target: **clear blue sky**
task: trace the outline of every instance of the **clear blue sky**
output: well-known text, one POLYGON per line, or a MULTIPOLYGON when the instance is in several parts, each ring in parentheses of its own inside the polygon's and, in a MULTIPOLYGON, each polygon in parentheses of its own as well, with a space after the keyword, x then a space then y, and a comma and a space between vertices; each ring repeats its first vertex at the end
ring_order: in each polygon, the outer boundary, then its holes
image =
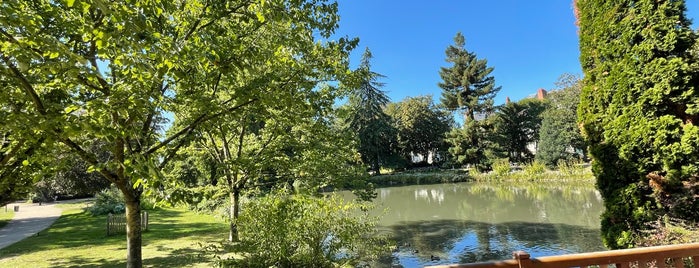
MULTIPOLYGON (((456 33, 461 31, 466 39, 466 49, 476 53, 478 57, 487 59, 489 66, 494 67, 493 73, 497 85, 503 87, 495 99, 496 104, 503 104, 507 95, 514 101, 535 93, 538 88, 551 89, 559 76, 564 73, 582 74, 579 62, 578 37, 572 7, 572 0, 537 0, 533 1, 515 0, 481 1, 447 0, 428 1, 396 0, 339 0, 340 26, 336 33, 340 36, 360 37, 359 47, 352 53, 351 64, 355 68, 366 46, 373 52, 372 69, 386 76, 384 87, 392 101, 399 101, 408 96, 431 95, 437 103, 442 90, 436 85, 441 80, 438 73, 440 67, 446 66, 444 50, 451 44, 456 33)), ((699 27, 699 0, 687 0, 688 17, 694 20, 693 28, 699 27)))

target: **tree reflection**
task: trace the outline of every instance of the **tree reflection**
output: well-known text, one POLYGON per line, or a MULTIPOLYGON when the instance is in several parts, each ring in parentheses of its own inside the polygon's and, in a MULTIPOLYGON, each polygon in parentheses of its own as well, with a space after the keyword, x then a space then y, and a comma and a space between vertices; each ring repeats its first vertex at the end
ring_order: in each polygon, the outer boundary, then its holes
POLYGON ((542 256, 603 250, 599 230, 599 216, 603 210, 600 196, 592 185, 579 184, 529 183, 506 184, 460 183, 461 184, 419 185, 381 189, 377 203, 379 209, 388 208, 389 212, 382 217, 381 225, 392 234, 400 248, 393 256, 393 262, 418 266, 442 263, 465 263, 509 259, 513 251, 524 250, 534 256, 542 256))

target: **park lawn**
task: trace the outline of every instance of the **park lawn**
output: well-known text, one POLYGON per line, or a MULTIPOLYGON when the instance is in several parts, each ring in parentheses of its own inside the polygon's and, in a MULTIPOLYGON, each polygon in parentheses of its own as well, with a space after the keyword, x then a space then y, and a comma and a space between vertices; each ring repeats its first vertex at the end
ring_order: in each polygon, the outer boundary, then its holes
POLYGON ((13 219, 14 215, 14 210, 10 209, 0 209, 0 228, 4 227, 6 225, 13 219))
MULTIPOLYGON (((106 236, 106 216, 95 216, 83 211, 84 204, 61 205, 64 210, 61 217, 49 228, 32 237, 0 250, 0 267, 124 267, 126 256, 125 234, 106 236)), ((203 244, 224 241, 228 236, 226 223, 212 216, 196 214, 180 208, 161 208, 149 211, 149 230, 143 233, 143 267, 211 267, 210 259, 200 256, 203 244)))

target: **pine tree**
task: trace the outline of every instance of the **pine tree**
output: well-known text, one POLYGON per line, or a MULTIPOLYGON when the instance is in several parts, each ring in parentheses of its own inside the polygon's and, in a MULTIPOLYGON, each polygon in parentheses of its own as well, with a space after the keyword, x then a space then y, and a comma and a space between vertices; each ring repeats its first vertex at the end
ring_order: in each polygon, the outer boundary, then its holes
POLYGON ((487 66, 487 60, 483 59, 478 59, 475 53, 470 52, 465 49, 465 40, 463 35, 459 32, 454 39, 455 44, 448 47, 446 51, 446 61, 453 64, 451 67, 442 67, 439 73, 443 81, 438 84, 442 91, 441 104, 451 110, 464 110, 465 121, 473 121, 476 113, 485 113, 492 112, 493 108, 493 99, 501 87, 495 87, 495 81, 494 77, 490 75, 494 68, 487 66))
POLYGON ((590 144, 590 153, 593 158, 593 168, 606 210, 602 217, 602 234, 604 243, 613 249, 634 245, 633 235, 647 223, 665 215, 681 219, 699 220, 699 204, 696 197, 699 176, 699 102, 697 60, 690 54, 696 38, 685 15, 685 0, 633 0, 617 1, 595 0, 578 0, 576 13, 579 19, 581 63, 585 75, 578 114, 585 137, 590 144))
POLYGON ((489 138, 492 134, 492 125, 485 120, 479 121, 475 120, 476 114, 485 115, 492 114, 494 110, 493 99, 501 87, 495 87, 494 77, 490 75, 494 68, 487 66, 487 60, 477 58, 476 54, 465 50, 465 38, 461 33, 457 33, 454 45, 450 45, 446 50, 446 61, 453 65, 449 67, 442 67, 439 72, 443 81, 438 84, 442 91, 441 102, 444 107, 453 111, 464 111, 464 123, 463 128, 454 130, 447 134, 447 141, 450 145, 449 151, 455 161, 459 164, 471 164, 481 168, 488 168, 488 163, 486 155, 488 150, 489 138))
POLYGON ((357 134, 359 142, 359 146, 358 150, 364 163, 369 165, 376 174, 380 174, 380 167, 392 154, 392 145, 395 141, 396 132, 391 123, 391 118, 384 112, 384 108, 390 101, 385 92, 379 88, 385 85, 377 80, 386 76, 372 71, 370 62, 372 55, 368 47, 366 48, 357 71, 360 77, 360 80, 357 87, 350 93, 349 100, 350 111, 348 123, 350 128, 357 134))

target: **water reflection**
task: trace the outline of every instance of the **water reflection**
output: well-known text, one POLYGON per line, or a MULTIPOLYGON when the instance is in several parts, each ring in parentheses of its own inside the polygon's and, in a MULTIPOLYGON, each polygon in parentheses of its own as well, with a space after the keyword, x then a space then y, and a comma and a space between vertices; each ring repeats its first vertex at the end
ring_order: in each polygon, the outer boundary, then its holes
POLYGON ((416 267, 444 263, 467 263, 511 258, 512 251, 525 250, 534 257, 540 256, 603 250, 599 232, 599 216, 603 209, 601 197, 592 185, 552 183, 498 184, 474 183, 423 185, 383 188, 379 190, 376 213, 388 207, 380 223, 384 231, 390 232, 399 246, 399 250, 392 255, 392 264, 407 267, 416 267))

